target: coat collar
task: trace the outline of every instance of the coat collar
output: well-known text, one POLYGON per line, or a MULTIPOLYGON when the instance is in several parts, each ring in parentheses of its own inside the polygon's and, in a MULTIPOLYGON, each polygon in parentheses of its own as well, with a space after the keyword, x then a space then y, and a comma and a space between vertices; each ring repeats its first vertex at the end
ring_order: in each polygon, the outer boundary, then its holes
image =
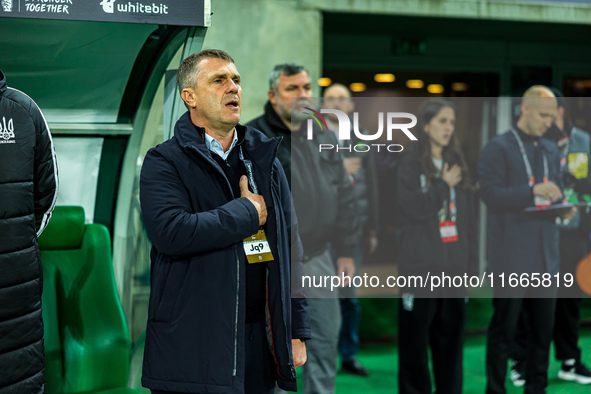
POLYGON ((540 136, 532 136, 528 134, 527 134, 520 128, 516 124, 513 126, 516 131, 523 142, 524 143, 536 142, 540 140, 540 136))
POLYGON ((6 91, 7 87, 5 74, 0 69, 0 94, 2 94, 6 91))
POLYGON ((285 124, 274 109, 268 100, 264 108, 264 115, 265 119, 277 136, 278 135, 283 135, 290 136, 291 131, 285 124))
MULTIPOLYGON (((264 169, 270 168, 276 156, 278 146, 282 139, 281 137, 276 137, 270 138, 254 128, 236 124, 236 131, 238 134, 238 142, 235 148, 243 147, 245 153, 255 164, 264 169)), ((185 149, 191 149, 196 151, 207 158, 211 158, 211 156, 205 142, 205 129, 192 124, 188 110, 176 123, 174 131, 174 138, 178 140, 179 145, 185 149)))

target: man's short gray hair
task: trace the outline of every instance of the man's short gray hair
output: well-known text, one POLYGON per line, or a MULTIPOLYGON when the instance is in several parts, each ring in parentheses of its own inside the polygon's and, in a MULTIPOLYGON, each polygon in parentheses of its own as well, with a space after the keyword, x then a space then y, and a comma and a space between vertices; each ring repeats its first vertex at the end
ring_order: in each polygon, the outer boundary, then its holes
POLYGON ((304 66, 293 63, 286 63, 282 64, 279 64, 274 67, 270 75, 269 80, 269 89, 276 93, 277 93, 278 81, 280 75, 283 74, 289 76, 297 74, 304 71, 309 75, 309 73, 304 66))
POLYGON ((180 94, 182 90, 189 87, 195 87, 198 75, 200 70, 198 66, 200 61, 207 58, 216 58, 224 60, 229 63, 234 63, 234 59, 225 51, 217 49, 207 49, 191 55, 184 60, 180 65, 177 71, 177 84, 180 94))

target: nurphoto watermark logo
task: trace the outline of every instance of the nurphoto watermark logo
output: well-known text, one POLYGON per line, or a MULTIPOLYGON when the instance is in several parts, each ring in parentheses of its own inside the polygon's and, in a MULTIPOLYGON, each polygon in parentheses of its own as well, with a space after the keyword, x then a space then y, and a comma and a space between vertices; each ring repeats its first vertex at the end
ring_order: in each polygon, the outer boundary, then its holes
POLYGON ((308 107, 304 107, 308 112, 303 112, 312 118, 307 120, 307 140, 314 140, 314 120, 321 129, 331 130, 335 133, 339 141, 352 141, 352 132, 359 142, 354 145, 344 146, 340 146, 337 144, 329 144, 325 143, 319 144, 319 152, 327 150, 335 150, 339 151, 344 150, 359 152, 368 152, 372 150, 380 151, 382 148, 387 151, 393 153, 402 152, 404 146, 394 143, 375 143, 379 140, 383 140, 384 130, 388 142, 392 142, 394 133, 401 130, 411 141, 417 141, 416 137, 409 129, 413 128, 417 123, 417 119, 414 114, 406 112, 378 112, 377 116, 378 122, 378 130, 372 134, 360 131, 359 120, 359 112, 352 112, 353 118, 352 123, 348 114, 343 111, 336 109, 328 109, 322 108, 318 111, 308 107), (334 115, 333 119, 336 119, 337 125, 330 128, 322 114, 330 114, 334 115), (409 120, 406 122, 399 122, 404 119, 409 120))

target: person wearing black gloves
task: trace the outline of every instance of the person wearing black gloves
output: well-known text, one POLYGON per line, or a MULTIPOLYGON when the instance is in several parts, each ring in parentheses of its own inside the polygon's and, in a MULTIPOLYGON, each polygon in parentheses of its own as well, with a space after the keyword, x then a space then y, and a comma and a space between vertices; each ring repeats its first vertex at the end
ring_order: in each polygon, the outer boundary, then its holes
MULTIPOLYGON (((471 274, 477 270, 476 201, 466 163, 457 139, 454 135, 455 125, 455 108, 452 103, 441 99, 430 99, 421 105, 418 115, 418 129, 424 132, 423 138, 419 137, 416 147, 403 156, 398 167, 397 184, 399 225, 397 229, 398 239, 400 243, 399 274, 408 277, 412 275, 458 275, 471 274)), ((465 291, 447 288, 428 295, 419 289, 405 290, 401 295, 399 318, 399 392, 403 394, 432 393, 427 350, 431 348, 433 371, 435 379, 436 393, 460 394, 462 390, 463 341, 465 314, 465 291)))

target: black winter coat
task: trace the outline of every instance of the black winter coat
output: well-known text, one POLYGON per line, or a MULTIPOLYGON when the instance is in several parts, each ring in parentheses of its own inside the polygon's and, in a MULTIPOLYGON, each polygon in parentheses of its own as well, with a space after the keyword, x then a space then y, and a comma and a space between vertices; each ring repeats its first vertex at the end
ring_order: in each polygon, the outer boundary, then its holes
MULTIPOLYGON (((152 263, 151 287, 142 382, 148 388, 165 391, 211 393, 243 393, 244 383, 245 272, 246 262, 242 240, 258 231, 259 225, 257 209, 245 198, 235 198, 229 182, 220 166, 212 157, 199 130, 192 124, 188 111, 177 122, 173 138, 148 151, 143 164, 140 181, 140 199, 145 226, 153 244, 151 255, 152 263)), ((266 233, 276 261, 268 263, 267 295, 267 309, 270 320, 269 334, 276 364, 276 378, 280 387, 289 390, 296 390, 296 378, 291 352, 291 338, 310 338, 308 307, 301 289, 290 284, 290 270, 296 278, 301 268, 301 245, 297 232, 296 223, 286 178, 275 154, 281 139, 269 139, 255 129, 237 125, 236 131, 245 135, 242 145, 245 157, 253 162, 255 181, 267 205, 268 213, 266 233)))
MULTIPOLYGON (((377 173, 374 152, 357 152, 354 148, 357 144, 364 143, 353 131, 353 125, 351 125, 351 141, 345 141, 342 152, 343 158, 358 158, 362 160, 361 168, 356 174, 349 176, 353 184, 354 198, 357 216, 358 231, 363 234, 368 230, 372 230, 377 231, 378 227, 379 207, 378 196, 377 173)), ((361 133, 366 134, 366 130, 361 129, 361 133)))
POLYGON ((41 306, 42 284, 42 270, 37 239, 49 221, 56 201, 58 184, 56 160, 52 141, 48 126, 40 110, 34 101, 25 94, 7 86, 4 74, 0 71, 0 307, 0 393, 42 393, 44 389, 44 361, 43 328, 41 306))
MULTIPOLYGON (((515 136, 510 131, 496 137, 487 144, 481 153, 478 164, 478 171, 481 197, 488 207, 487 242, 489 271, 512 273, 542 273, 556 274, 559 269, 559 231, 553 214, 547 215, 540 213, 524 213, 525 208, 534 206, 533 187, 529 186, 526 168, 515 136)), ((532 138, 520 132, 521 137, 535 177, 535 184, 543 181, 543 153, 547 156, 549 168, 549 180, 555 183, 562 188, 562 174, 560 168, 560 157, 556 145, 546 138, 532 138)))
POLYGON ((426 275, 429 271, 431 275, 443 272, 447 275, 478 274, 478 252, 476 210, 476 196, 471 192, 455 187, 456 196, 457 216, 456 222, 458 241, 445 243, 441 239, 439 224, 440 220, 438 214, 444 203, 449 204, 450 189, 447 183, 439 178, 421 188, 421 176, 423 172, 418 153, 414 149, 403 155, 397 169, 397 239, 399 243, 399 270, 402 275, 426 275))
POLYGON ((277 150, 277 157, 282 165, 290 186, 291 188, 291 176, 292 172, 291 163, 291 151, 292 147, 291 138, 291 131, 281 120, 272 107, 271 103, 267 102, 264 108, 265 113, 261 116, 250 121, 246 125, 261 131, 269 137, 283 137, 282 141, 277 150))

